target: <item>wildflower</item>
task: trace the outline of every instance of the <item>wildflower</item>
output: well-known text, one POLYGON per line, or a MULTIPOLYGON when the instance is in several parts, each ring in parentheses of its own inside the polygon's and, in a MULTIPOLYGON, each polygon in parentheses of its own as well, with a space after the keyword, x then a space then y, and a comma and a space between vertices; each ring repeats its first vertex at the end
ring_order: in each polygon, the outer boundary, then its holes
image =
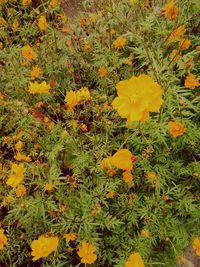
POLYGON ((22 141, 18 141, 15 145, 15 149, 18 151, 20 151, 21 150, 23 146, 23 142, 22 141))
POLYGON ((46 83, 46 81, 41 82, 43 83, 33 82, 35 83, 30 82, 29 89, 28 91, 32 94, 38 94, 47 93, 51 93, 49 92, 50 88, 50 85, 46 83))
POLYGON ((101 206, 98 204, 96 204, 91 211, 91 215, 94 216, 95 216, 101 212, 101 206))
POLYGON ((2 17, 0 17, 0 27, 3 26, 5 26, 7 24, 6 20, 2 17))
POLYGON ((81 27, 85 27, 87 23, 87 21, 86 17, 82 17, 80 21, 80 23, 81 27))
POLYGON ((16 18, 12 25, 12 29, 14 33, 16 32, 19 26, 19 23, 16 18))
POLYGON ((180 136, 184 134, 183 133, 186 131, 186 127, 185 129, 184 126, 179 122, 177 121, 173 122, 171 121, 168 123, 169 127, 170 134, 174 137, 180 136))
POLYGON ((130 185, 133 179, 133 176, 131 172, 130 171, 126 171, 124 172, 123 173, 123 179, 126 183, 130 185))
POLYGON ((81 123, 80 128, 82 132, 87 132, 88 130, 87 125, 86 124, 82 124, 81 123))
POLYGON ((126 40, 124 36, 121 36, 117 38, 113 43, 113 44, 116 49, 120 48, 124 46, 126 42, 126 40))
POLYGON ((83 102, 89 100, 90 98, 90 92, 88 88, 89 87, 82 87, 78 90, 77 94, 77 98, 79 102, 83 102))
POLYGON ((85 51, 89 50, 90 49, 90 45, 88 41, 84 41, 83 47, 85 51))
POLYGON ((68 111, 72 111, 74 107, 78 104, 78 98, 76 93, 71 90, 67 92, 66 96, 64 101, 67 103, 68 111))
POLYGON ((111 37, 116 34, 116 31, 113 29, 111 29, 109 33, 111 37))
POLYGON ((141 257, 140 253, 136 252, 135 252, 131 254, 125 264, 125 267, 145 267, 144 262, 141 257))
POLYGON ((40 30, 46 32, 48 27, 48 24, 45 16, 43 14, 39 19, 38 24, 38 28, 39 26, 40 30))
POLYGON ((22 0, 22 4, 23 6, 27 6, 31 4, 32 2, 32 0, 22 0))
POLYGON ((199 81, 194 74, 190 74, 186 77, 184 85, 186 88, 195 89, 196 86, 197 88, 200 84, 199 81))
POLYGON ((183 39, 181 40, 180 40, 179 44, 179 48, 182 48, 180 49, 185 50, 189 48, 191 44, 191 40, 187 39, 183 39))
POLYGON ((181 40, 182 36, 185 32, 186 30, 184 25, 179 26, 176 30, 175 28, 174 32, 173 30, 169 37, 169 41, 172 42, 178 41, 181 40))
POLYGON ((23 185, 19 185, 16 190, 16 195, 17 197, 21 197, 25 195, 26 193, 26 187, 23 185))
POLYGON ((0 250, 2 250, 7 243, 7 238, 5 234, 4 233, 4 229, 0 228, 0 250))
POLYGON ((55 188, 53 184, 51 183, 47 183, 44 188, 46 192, 47 191, 49 193, 53 192, 55 188))
POLYGON ((30 76, 31 80, 34 80, 40 76, 42 72, 41 68, 40 68, 37 66, 33 66, 30 72, 30 76))
POLYGON ((167 19, 171 20, 175 19, 178 15, 178 8, 173 0, 171 1, 165 5, 162 9, 162 13, 167 19))
POLYGON ((180 54, 178 50, 177 49, 173 49, 170 55, 169 56, 172 61, 177 62, 180 58, 180 54))
POLYGON ((14 188, 19 184, 21 183, 21 182, 24 178, 24 174, 26 170, 24 166, 25 165, 21 163, 19 164, 12 164, 11 167, 11 172, 9 177, 6 183, 8 185, 14 188))
POLYGON ((68 233, 70 234, 65 234, 64 237, 66 240, 66 242, 75 241, 77 238, 77 234, 73 233, 68 233))
POLYGON ((152 172, 148 172, 146 175, 146 178, 149 180, 154 181, 155 180, 157 175, 156 174, 155 172, 151 171, 152 172))
POLYGON ((34 51, 30 45, 25 45, 22 49, 22 56, 29 61, 32 61, 36 59, 37 57, 37 55, 34 51))
POLYGON ((116 86, 118 95, 112 103, 113 108, 117 110, 119 114, 122 118, 126 118, 128 122, 139 121, 143 122, 147 120, 150 112, 154 112, 159 110, 163 102, 162 97, 162 91, 161 86, 150 77, 146 75, 142 74, 137 77, 133 76, 132 78, 128 80, 120 81, 116 86))
POLYGON ((51 8, 55 8, 58 4, 58 0, 51 0, 49 4, 50 9, 51 8))
POLYGON ((116 193, 116 192, 111 191, 107 193, 106 197, 111 199, 115 197, 116 193))
POLYGON ((91 264, 95 262, 97 258, 97 255, 93 253, 97 252, 96 251, 96 249, 93 245, 89 244, 91 243, 83 242, 81 247, 79 249, 77 253, 81 259, 81 262, 85 264, 91 264))
POLYGON ((100 67, 98 70, 99 76, 102 78, 106 76, 107 76, 108 72, 106 68, 104 67, 100 67))
POLYGON ((22 161, 31 162, 32 161, 30 157, 29 156, 25 156, 25 155, 20 153, 19 151, 14 157, 14 159, 18 161, 22 161))
POLYGON ((200 256, 200 238, 198 237, 194 239, 192 246, 195 251, 196 255, 199 256, 200 256))
POLYGON ((59 241, 58 237, 54 236, 56 237, 45 236, 41 236, 37 239, 39 240, 35 240, 31 243, 31 247, 32 251, 31 254, 33 257, 33 261, 35 261, 41 258, 46 257, 50 254, 57 249, 59 241))
POLYGON ((133 63, 133 53, 130 53, 129 57, 128 57, 124 63, 131 66, 133 63))
POLYGON ((116 175, 116 170, 112 169, 110 169, 107 171, 107 175, 110 177, 112 177, 116 175))
POLYGON ((150 237, 150 233, 149 230, 145 229, 144 228, 141 232, 141 236, 146 238, 150 237))

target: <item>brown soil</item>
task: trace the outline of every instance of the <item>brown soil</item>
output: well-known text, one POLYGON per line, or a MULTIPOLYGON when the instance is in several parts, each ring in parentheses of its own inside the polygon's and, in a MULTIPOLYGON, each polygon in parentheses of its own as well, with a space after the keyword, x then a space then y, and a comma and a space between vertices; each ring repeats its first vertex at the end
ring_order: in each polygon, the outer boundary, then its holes
POLYGON ((62 0, 61 3, 62 1, 62 6, 64 10, 65 11, 67 16, 70 18, 74 18, 77 14, 80 9, 81 4, 81 0, 62 0))

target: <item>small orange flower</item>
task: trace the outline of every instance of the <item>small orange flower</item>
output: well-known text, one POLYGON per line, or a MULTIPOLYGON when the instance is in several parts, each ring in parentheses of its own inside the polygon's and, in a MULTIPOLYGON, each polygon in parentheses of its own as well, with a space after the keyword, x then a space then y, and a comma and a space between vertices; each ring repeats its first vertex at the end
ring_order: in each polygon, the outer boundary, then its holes
POLYGON ((95 254, 96 250, 95 246, 92 245, 92 244, 85 242, 83 242, 81 247, 79 249, 77 253, 81 259, 81 262, 85 264, 91 264, 95 262, 97 258, 97 255, 95 254))
POLYGON ((7 238, 5 234, 4 233, 4 229, 0 228, 0 250, 2 250, 7 243, 7 238))
POLYGON ((99 76, 102 78, 106 76, 107 76, 108 72, 106 68, 104 67, 100 67, 98 70, 99 76))
POLYGON ((185 129, 184 127, 180 122, 176 121, 175 122, 171 121, 168 123, 169 127, 170 134, 174 137, 180 136, 184 134, 183 133, 186 131, 186 127, 185 129))
POLYGON ((145 267, 144 262, 140 254, 141 253, 135 252, 131 254, 128 259, 126 263, 125 262, 125 267, 145 267))
POLYGON ((131 172, 130 171, 126 171, 124 172, 123 173, 123 179, 126 183, 130 185, 133 179, 133 176, 131 172))
POLYGON ((82 124, 81 123, 80 128, 82 132, 87 132, 88 130, 87 125, 86 124, 82 124))
POLYGON ((115 197, 116 193, 116 192, 111 191, 107 193, 106 197, 111 199, 115 197))
POLYGON ((196 255, 199 256, 200 256, 200 238, 198 237, 194 239, 192 246, 195 251, 196 255))
POLYGON ((179 48, 183 50, 185 50, 189 48, 191 44, 191 40, 187 39, 182 39, 184 40, 180 40, 179 44, 179 48))
POLYGON ((22 0, 22 4, 23 6, 27 6, 31 4, 32 2, 32 0, 22 0))
POLYGON ((15 145, 15 149, 18 151, 20 151, 21 150, 23 146, 23 142, 22 141, 18 141, 15 145))
POLYGON ((190 74, 186 77, 184 86, 187 88, 194 89, 200 85, 199 81, 194 74, 190 74))
POLYGON ((182 37, 186 30, 184 25, 182 25, 180 26, 174 30, 172 32, 169 37, 169 41, 172 42, 180 41, 182 37))
POLYGON ((22 56, 29 61, 32 61, 36 59, 37 57, 37 55, 34 51, 30 45, 25 45, 22 49, 22 56))
POLYGON ((26 170, 24 166, 24 164, 20 163, 19 165, 17 164, 12 164, 11 167, 11 172, 9 177, 6 183, 8 185, 12 187, 12 188, 16 188, 17 185, 21 183, 21 182, 24 178, 24 174, 26 170))
POLYGON ((19 151, 14 157, 15 160, 20 161, 31 162, 32 160, 30 157, 20 153, 19 151))
POLYGON ((66 240, 66 242, 75 241, 77 238, 77 234, 73 233, 68 233, 70 234, 65 234, 64 237, 66 240))
POLYGON ((107 175, 110 177, 114 177, 112 176, 116 175, 116 170, 112 169, 110 169, 107 171, 107 175))
POLYGON ((123 36, 121 36, 117 38, 113 43, 114 47, 117 49, 118 49, 124 46, 126 42, 126 38, 123 36))
POLYGON ((146 238, 150 237, 150 233, 149 230, 145 229, 144 228, 141 232, 141 236, 146 238))
POLYGON ((19 185, 16 190, 16 195, 17 197, 21 197, 25 195, 26 193, 26 187, 23 185, 19 185))
POLYGON ((31 80, 34 80, 40 76, 42 72, 41 68, 40 68, 37 66, 33 66, 30 72, 30 76, 31 80))
POLYGON ((48 183, 45 185, 45 189, 44 187, 45 191, 47 191, 49 193, 53 192, 55 188, 53 184, 52 183, 48 183))
POLYGON ((173 0, 171 1, 165 5, 162 9, 162 13, 167 19, 171 20, 175 19, 178 15, 178 8, 173 0))
POLYGON ((43 14, 39 19, 38 24, 38 28, 39 26, 40 30, 46 32, 48 27, 48 24, 45 16, 43 14))

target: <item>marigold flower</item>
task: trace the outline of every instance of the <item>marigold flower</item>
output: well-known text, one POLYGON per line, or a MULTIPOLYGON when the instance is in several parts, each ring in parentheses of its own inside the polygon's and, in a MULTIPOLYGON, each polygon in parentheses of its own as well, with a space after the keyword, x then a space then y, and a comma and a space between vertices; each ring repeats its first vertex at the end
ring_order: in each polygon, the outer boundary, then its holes
POLYGON ((68 107, 68 111, 72 111, 74 107, 78 104, 78 98, 76 92, 74 92, 71 90, 67 92, 66 96, 64 101, 66 102, 68 107))
POLYGON ((26 170, 24 166, 25 165, 21 163, 19 164, 12 164, 11 167, 11 172, 9 177, 6 183, 8 185, 14 188, 19 184, 21 183, 21 182, 24 178, 24 174, 26 170))
POLYGON ((20 151, 21 150, 23 146, 23 142, 22 141, 18 141, 15 145, 15 149, 18 151, 20 151))
POLYGON ((41 236, 37 239, 39 240, 35 240, 31 243, 31 247, 32 251, 31 254, 33 257, 33 261, 35 261, 41 258, 46 257, 50 254, 57 249, 59 241, 58 237, 54 236, 56 237, 45 236, 41 236))
POLYGON ((122 118, 126 118, 128 122, 139 121, 143 122, 147 120, 150 112, 155 112, 159 110, 163 102, 162 97, 162 91, 161 86, 150 77, 146 75, 142 74, 137 77, 133 76, 132 78, 128 80, 120 81, 116 86, 118 95, 112 103, 113 108, 117 110, 119 114, 122 118))
POLYGON ((199 256, 200 256, 200 238, 198 237, 194 239, 192 246, 195 251, 196 255, 199 256))
POLYGON ((40 30, 46 32, 48 27, 48 24, 45 16, 43 14, 39 19, 38 24, 38 28, 39 26, 40 30))
POLYGON ((31 162, 32 161, 30 157, 20 153, 19 151, 14 157, 14 159, 18 161, 22 161, 31 162))
POLYGON ((23 6, 27 6, 31 4, 32 2, 32 0, 22 0, 22 4, 23 6))
POLYGON ((190 74, 186 77, 184 85, 186 88, 195 89, 196 86, 197 88, 200 84, 199 81, 194 74, 190 74))
POLYGON ((53 192, 55 188, 53 184, 51 183, 47 183, 44 188, 46 192, 47 191, 49 193, 53 192))
POLYGON ((36 59, 37 57, 37 55, 34 51, 30 45, 25 45, 22 49, 22 56, 29 61, 32 61, 36 59))
POLYGON ((77 238, 77 234, 73 233, 68 233, 70 234, 65 234, 64 237, 66 240, 66 242, 75 241, 77 238))
POLYGON ((171 1, 165 5, 162 9, 162 13, 167 19, 171 20, 175 19, 178 15, 178 8, 173 0, 171 1))
POLYGON ((2 250, 7 243, 7 238, 5 234, 4 233, 4 229, 0 228, 0 250, 2 250))
POLYGON ((80 128, 82 132, 87 132, 88 130, 87 125, 86 124, 82 124, 81 123, 80 128))
POLYGON ((46 83, 46 81, 41 82, 43 83, 33 82, 35 83, 30 82, 29 88, 28 91, 32 94, 38 94, 47 93, 51 93, 49 92, 50 88, 50 85, 46 83))
POLYGON ((58 0, 51 0, 49 4, 50 9, 51 8, 55 8, 58 4, 58 0))
POLYGON ((77 253, 81 259, 81 262, 85 264, 91 264, 95 262, 97 258, 97 255, 93 253, 97 252, 96 251, 95 245, 94 247, 92 244, 85 242, 83 242, 81 247, 79 249, 77 253))
POLYGON ((144 262, 140 254, 141 253, 135 252, 131 254, 125 264, 125 267, 145 267, 144 262))
POLYGON ((175 42, 181 40, 182 37, 186 30, 184 25, 179 26, 176 30, 175 28, 174 32, 173 30, 169 37, 169 41, 171 42, 175 42))
POLYGON ((30 72, 30 76, 31 80, 34 80, 40 76, 42 72, 41 68, 37 66, 33 66, 30 72))
POLYGON ((110 169, 107 171, 107 175, 110 177, 114 177, 112 176, 116 175, 116 170, 112 169, 110 169))
POLYGON ((117 38, 113 43, 114 47, 117 49, 118 49, 124 46, 126 42, 126 38, 123 36, 121 36, 117 38))
POLYGON ((123 173, 123 179, 126 183, 130 185, 133 180, 133 176, 131 172, 130 171, 126 171, 124 172, 123 173))
POLYGON ((191 40, 187 39, 184 39, 180 40, 179 44, 179 48, 183 50, 185 50, 189 48, 191 44, 191 40))
POLYGON ((17 197, 21 197, 25 195, 26 193, 26 187, 23 185, 19 185, 16 190, 16 195, 17 197))
POLYGON ((116 192, 111 191, 107 193, 106 197, 111 199, 115 197, 116 193, 116 192))
POLYGON ((107 76, 108 72, 106 68, 104 67, 100 67, 98 70, 99 76, 102 78, 106 76, 107 76))
POLYGON ((145 238, 146 238, 150 237, 150 233, 149 230, 145 229, 144 228, 141 232, 141 236, 145 238))
POLYGON ((171 121, 168 123, 169 127, 170 134, 174 137, 180 136, 184 134, 183 133, 186 131, 186 127, 185 129, 184 127, 180 122, 176 121, 175 122, 171 121))
POLYGON ((19 26, 19 23, 16 18, 12 25, 12 29, 14 33, 16 32, 19 26))

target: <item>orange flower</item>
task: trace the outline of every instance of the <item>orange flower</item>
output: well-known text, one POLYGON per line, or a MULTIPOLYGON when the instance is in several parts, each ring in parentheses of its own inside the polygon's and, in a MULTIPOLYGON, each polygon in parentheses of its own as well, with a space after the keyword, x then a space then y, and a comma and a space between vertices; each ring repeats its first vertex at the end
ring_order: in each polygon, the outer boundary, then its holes
POLYGON ((45 16, 43 14, 39 19, 38 24, 38 28, 39 26, 40 30, 46 32, 48 27, 48 24, 45 16))
POLYGON ((19 152, 14 156, 14 159, 18 161, 22 161, 31 162, 32 161, 30 157, 22 154, 19 152))
POLYGON ((32 2, 32 0, 22 0, 22 5, 25 6, 30 5, 32 2))
POLYGON ((66 242, 75 241, 77 238, 77 234, 73 233, 68 233, 70 234, 65 234, 64 237, 66 240, 66 242))
POLYGON ((186 77, 184 86, 187 88, 194 89, 200 85, 199 81, 194 74, 190 74, 186 77))
POLYGON ((87 125, 86 124, 82 124, 81 123, 80 128, 82 132, 87 132, 88 130, 87 125))
POLYGON ((18 151, 20 151, 21 150, 23 146, 23 142, 22 141, 18 141, 15 145, 15 149, 18 151))
POLYGON ((133 176, 131 172, 130 171, 126 171, 124 172, 123 173, 123 180, 129 185, 130 185, 133 179, 133 176))
POLYGON ((124 46, 126 42, 126 40, 124 36, 121 36, 117 38, 113 43, 113 44, 116 49, 120 48, 124 46))
POLYGON ((141 236, 146 238, 150 237, 150 233, 149 230, 145 229, 144 228, 141 232, 141 236))
POLYGON ((167 19, 171 20, 175 19, 178 15, 178 8, 173 0, 171 1, 165 5, 162 9, 162 13, 167 19))
POLYGON ((12 164, 11 167, 11 172, 9 177, 6 183, 8 185, 9 185, 14 188, 24 179, 24 174, 26 170, 24 166, 24 164, 20 163, 19 165, 17 164, 12 164))
POLYGON ((5 234, 4 233, 4 229, 0 228, 0 250, 2 250, 7 243, 7 238, 5 234))
POLYGON ((32 61, 36 59, 37 57, 37 55, 34 51, 30 45, 25 45, 22 49, 22 56, 29 61, 32 61))
POLYGON ((198 237, 194 239, 192 246, 195 251, 197 256, 200 256, 200 238, 198 237))
POLYGON ((172 42, 178 41, 181 40, 182 36, 185 32, 186 30, 184 25, 179 26, 176 30, 175 28, 174 32, 173 30, 169 37, 169 41, 172 42))
POLYGON ((17 197, 21 197, 25 195, 26 193, 26 187, 23 185, 19 185, 16 190, 16 195, 17 197))
POLYGON ((115 197, 116 193, 116 192, 111 191, 107 193, 106 197, 111 199, 115 197))
POLYGON ((100 67, 98 70, 99 75, 101 78, 105 77, 108 73, 107 69, 104 67, 100 67))
POLYGON ((96 251, 96 249, 93 245, 89 244, 91 243, 83 242, 81 247, 79 249, 77 253, 81 259, 81 262, 85 264, 91 264, 95 262, 97 258, 97 255, 93 253, 97 252, 96 251))
POLYGON ((169 58, 174 62, 177 62, 180 58, 181 57, 179 51, 177 49, 173 49, 170 55, 169 54, 169 58))
POLYGON ((179 48, 182 48, 180 49, 185 50, 189 48, 191 44, 191 40, 187 39, 182 39, 184 40, 180 40, 179 44, 179 48))
POLYGON ((174 137, 180 136, 183 135, 183 134, 186 130, 180 122, 176 121, 175 122, 171 121, 168 123, 169 127, 170 134, 174 137))
POLYGON ((34 80, 40 76, 42 72, 41 68, 40 68, 37 66, 33 66, 30 72, 30 76, 31 80, 34 80))
POLYGON ((131 254, 128 259, 126 263, 125 262, 125 267, 145 267, 144 262, 141 257, 140 253, 136 252, 135 252, 131 254))
POLYGON ((48 183, 45 185, 45 189, 44 187, 45 191, 47 191, 49 193, 53 192, 54 190, 55 189, 53 184, 52 183, 48 183))
POLYGON ((50 9, 51 8, 55 8, 58 4, 58 0, 51 0, 49 4, 50 9))
POLYGON ((113 177, 116 173, 117 172, 113 169, 109 169, 107 172, 107 173, 109 177, 113 177))

